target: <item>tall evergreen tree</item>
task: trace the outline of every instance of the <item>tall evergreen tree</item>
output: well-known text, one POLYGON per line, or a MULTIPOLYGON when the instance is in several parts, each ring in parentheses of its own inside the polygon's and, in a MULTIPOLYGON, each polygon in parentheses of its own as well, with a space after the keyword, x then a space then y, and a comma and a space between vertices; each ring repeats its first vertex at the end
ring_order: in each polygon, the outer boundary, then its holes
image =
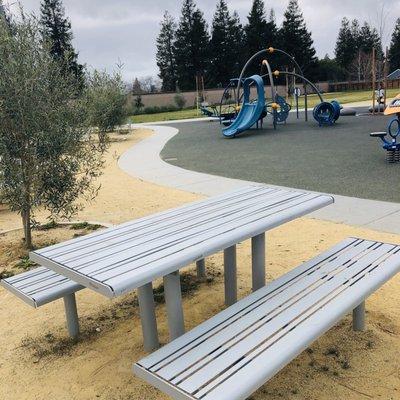
POLYGON ((209 65, 208 57, 209 41, 209 36, 206 23, 202 12, 197 8, 193 0, 184 0, 182 8, 182 13, 176 33, 175 49, 176 69, 178 85, 180 90, 192 90, 195 86, 195 78, 198 73, 202 74, 206 73, 209 65))
POLYGON ((238 68, 242 61, 241 57, 242 53, 242 30, 238 14, 236 12, 232 15, 230 14, 225 0, 219 0, 213 20, 212 24, 210 46, 210 63, 209 82, 215 86, 224 86, 230 79, 238 74, 238 68))
POLYGON ((245 38, 247 53, 248 57, 261 50, 267 47, 275 45, 277 37, 277 30, 273 13, 267 21, 265 10, 265 6, 263 0, 253 0, 252 7, 248 16, 248 22, 244 29, 245 31, 245 38))
POLYGON ((225 82, 230 73, 230 67, 228 57, 230 43, 229 40, 229 29, 230 17, 227 5, 225 0, 219 0, 212 22, 210 46, 210 61, 211 61, 209 74, 212 84, 219 86, 225 82))
POLYGON ((177 78, 176 73, 176 67, 174 47, 176 25, 172 16, 166 11, 163 18, 159 35, 158 35, 156 43, 157 49, 156 59, 159 70, 159 76, 162 81, 162 91, 176 91, 176 82, 177 78))
POLYGON ((365 22, 364 23, 360 30, 359 43, 359 47, 362 52, 369 55, 374 47, 377 53, 377 56, 381 56, 383 52, 382 47, 381 39, 377 30, 375 27, 371 27, 369 23, 365 22))
POLYGON ((229 36, 228 34, 230 44, 229 48, 230 54, 228 62, 230 63, 231 67, 231 74, 229 78, 234 77, 239 77, 242 68, 245 61, 244 59, 245 55, 244 48, 244 40, 243 27, 240 21, 238 13, 234 11, 230 18, 229 25, 229 36))
POLYGON ((391 42, 389 50, 389 56, 390 68, 392 71, 396 69, 400 68, 400 18, 398 18, 396 22, 395 28, 392 35, 391 42))
POLYGON ((350 65, 356 56, 358 50, 355 44, 356 39, 354 35, 358 35, 358 27, 356 32, 354 22, 351 26, 349 21, 345 16, 342 20, 341 25, 335 47, 335 52, 336 60, 340 67, 347 69, 350 65))
POLYGON ((281 47, 294 57, 303 70, 306 75, 314 73, 317 66, 316 52, 313 45, 313 40, 311 34, 308 30, 297 0, 290 0, 288 7, 284 14, 284 20, 280 31, 281 47))
POLYGON ((73 74, 82 86, 83 83, 83 66, 78 63, 78 55, 73 46, 72 42, 73 36, 69 19, 65 15, 65 10, 62 3, 62 0, 42 0, 40 9, 41 15, 40 21, 42 38, 49 43, 51 53, 54 58, 64 63, 66 71, 73 74))

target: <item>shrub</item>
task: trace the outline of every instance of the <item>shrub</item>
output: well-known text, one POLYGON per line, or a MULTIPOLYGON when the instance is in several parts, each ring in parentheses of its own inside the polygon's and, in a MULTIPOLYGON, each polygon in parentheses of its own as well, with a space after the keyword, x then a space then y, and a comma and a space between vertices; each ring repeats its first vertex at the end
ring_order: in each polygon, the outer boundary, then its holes
POLYGON ((182 110, 184 107, 186 103, 186 100, 182 94, 183 93, 177 92, 174 97, 174 101, 179 110, 182 110))
POLYGON ((111 75, 104 71, 95 71, 87 74, 87 93, 88 115, 90 124, 97 127, 101 133, 112 131, 116 126, 121 125, 125 122, 126 114, 126 95, 123 81, 120 72, 115 73, 111 75))

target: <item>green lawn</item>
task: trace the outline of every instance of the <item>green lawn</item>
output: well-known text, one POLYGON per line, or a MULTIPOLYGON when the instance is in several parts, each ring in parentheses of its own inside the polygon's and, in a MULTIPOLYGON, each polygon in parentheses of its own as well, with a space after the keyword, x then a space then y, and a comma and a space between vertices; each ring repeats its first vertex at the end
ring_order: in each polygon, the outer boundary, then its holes
POLYGON ((161 121, 196 118, 202 116, 197 113, 197 109, 186 109, 179 111, 167 112, 152 114, 147 114, 131 116, 129 118, 129 122, 134 123, 145 123, 161 121))
MULTIPOLYGON (((147 114, 132 116, 129 117, 129 123, 145 123, 161 121, 196 118, 203 116, 198 114, 196 109, 187 109, 180 111, 168 112, 153 114, 147 114)), ((337 100, 342 104, 371 100, 371 91, 355 91, 351 92, 341 92, 327 93, 323 94, 324 101, 337 100)), ((310 109, 320 102, 318 96, 313 94, 308 96, 308 106, 310 109)), ((393 97, 399 93, 400 89, 388 89, 388 96, 389 98, 393 97)), ((304 99, 301 97, 299 104, 300 109, 304 107, 304 99)), ((294 101, 293 106, 294 108, 294 101)))

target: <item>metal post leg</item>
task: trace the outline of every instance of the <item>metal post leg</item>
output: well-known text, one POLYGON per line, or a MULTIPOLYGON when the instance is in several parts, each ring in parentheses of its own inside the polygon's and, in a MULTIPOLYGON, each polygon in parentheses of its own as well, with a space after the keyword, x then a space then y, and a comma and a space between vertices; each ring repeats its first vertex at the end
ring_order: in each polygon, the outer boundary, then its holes
POLYGON ((365 301, 364 301, 358 305, 353 311, 353 330, 356 331, 361 331, 365 330, 365 301))
POLYGON ((139 287, 137 290, 139 305, 139 309, 141 321, 144 345, 145 351, 151 351, 159 347, 159 343, 157 325, 156 317, 152 283, 148 283, 143 286, 139 287))
POLYGON ((206 276, 206 270, 205 263, 205 259, 201 259, 196 262, 197 273, 197 277, 200 279, 205 278, 206 276))
POLYGON ((74 339, 78 338, 79 332, 79 324, 77 308, 76 301, 75 293, 71 293, 63 297, 66 317, 67 327, 68 332, 70 337, 74 339))
POLYGON ((265 232, 252 238, 251 242, 252 244, 252 290, 255 291, 265 286, 265 232))
POLYGON ((236 245, 234 245, 224 250, 224 270, 225 292, 225 303, 228 307, 233 304, 237 301, 237 272, 236 249, 236 245))
POLYGON ((177 271, 164 277, 164 289, 167 312, 169 330, 170 334, 170 340, 173 340, 185 333, 183 310, 182 305, 181 289, 179 272, 177 271))

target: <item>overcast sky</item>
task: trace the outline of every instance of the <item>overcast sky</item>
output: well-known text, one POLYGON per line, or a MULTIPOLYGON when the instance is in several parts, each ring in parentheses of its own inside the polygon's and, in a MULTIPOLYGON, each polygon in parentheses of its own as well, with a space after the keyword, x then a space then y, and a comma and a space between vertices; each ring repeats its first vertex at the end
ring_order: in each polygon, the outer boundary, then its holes
MULTIPOLYGON (((88 66, 111 71, 119 61, 124 65, 123 73, 126 80, 131 81, 135 76, 157 75, 157 67, 155 61, 155 39, 159 30, 159 24, 165 9, 178 18, 182 1, 166 0, 64 0, 66 12, 71 19, 74 36, 74 44, 80 55, 80 61, 88 66)), ((386 16, 385 45, 389 43, 390 36, 393 30, 395 19, 400 16, 400 0, 299 0, 309 30, 311 30, 318 56, 322 57, 326 54, 332 55, 341 19, 345 16, 367 21, 377 26, 383 4, 386 16)), ((230 10, 237 10, 244 24, 253 0, 227 0, 230 10)), ((284 10, 290 0, 276 1, 265 0, 266 8, 274 7, 278 24, 282 21, 284 10)), ((197 0, 197 4, 203 11, 210 24, 217 0, 197 0)), ((21 2, 26 11, 39 11, 40 0, 22 0, 21 2)), ((6 4, 13 4, 16 0, 2 0, 6 4)))

